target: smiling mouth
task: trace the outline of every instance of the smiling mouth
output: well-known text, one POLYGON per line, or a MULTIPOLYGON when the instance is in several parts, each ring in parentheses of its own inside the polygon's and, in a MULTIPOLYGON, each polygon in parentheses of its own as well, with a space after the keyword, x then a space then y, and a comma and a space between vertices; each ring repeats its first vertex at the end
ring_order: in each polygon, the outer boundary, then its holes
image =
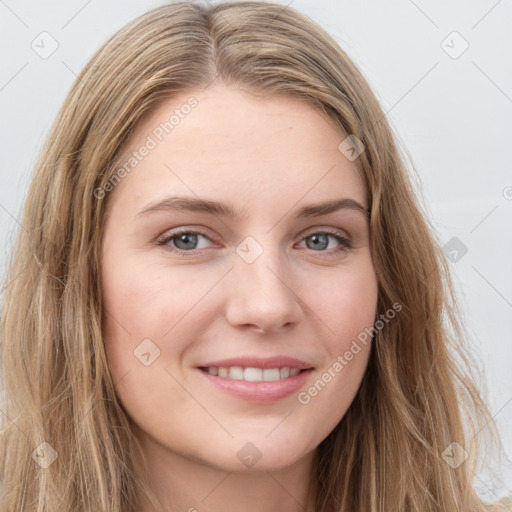
POLYGON ((249 382, 273 382, 288 379, 308 370, 308 369, 302 370, 298 368, 285 367, 275 368, 266 368, 246 367, 234 366, 232 367, 199 367, 199 369, 211 375, 232 380, 243 380, 249 382))

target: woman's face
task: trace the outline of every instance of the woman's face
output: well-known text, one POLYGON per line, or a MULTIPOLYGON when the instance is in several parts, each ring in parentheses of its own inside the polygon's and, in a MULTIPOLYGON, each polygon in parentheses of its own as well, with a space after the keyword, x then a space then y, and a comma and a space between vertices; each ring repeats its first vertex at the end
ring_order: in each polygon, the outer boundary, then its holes
POLYGON ((228 471, 283 469, 309 455, 342 419, 354 398, 366 368, 371 340, 361 334, 374 323, 377 303, 377 283, 369 246, 369 221, 363 210, 368 207, 364 185, 355 167, 358 160, 349 159, 339 147, 345 138, 328 118, 304 102, 287 96, 260 97, 220 84, 203 92, 182 94, 164 102, 137 127, 124 153, 125 170, 104 189, 110 202, 102 246, 102 271, 105 345, 110 368, 119 399, 134 422, 144 445, 158 446, 162 459, 179 456, 228 471), (339 208, 319 207, 344 199, 339 208))

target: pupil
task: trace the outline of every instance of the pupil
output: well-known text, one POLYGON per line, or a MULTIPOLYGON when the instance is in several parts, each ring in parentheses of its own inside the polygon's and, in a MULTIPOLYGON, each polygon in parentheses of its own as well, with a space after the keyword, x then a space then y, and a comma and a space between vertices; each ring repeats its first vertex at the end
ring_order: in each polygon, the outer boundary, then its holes
MULTIPOLYGON (((316 241, 317 241, 321 238, 325 240, 322 241, 324 242, 320 241, 321 248, 326 248, 328 244, 328 239, 326 235, 313 235, 307 238, 309 239, 313 239, 316 241)), ((313 247, 310 247, 308 243, 307 242, 308 248, 317 248, 319 248, 318 243, 315 242, 315 245, 311 246, 313 247)))
POLYGON ((184 233, 186 234, 182 234, 178 237, 177 242, 180 243, 184 242, 185 246, 186 247, 179 247, 177 248, 184 249, 189 249, 194 248, 195 243, 197 243, 197 235, 196 235, 189 233, 184 233), (189 240, 189 241, 187 246, 187 240, 189 240), (191 238, 192 241, 190 241, 191 238))

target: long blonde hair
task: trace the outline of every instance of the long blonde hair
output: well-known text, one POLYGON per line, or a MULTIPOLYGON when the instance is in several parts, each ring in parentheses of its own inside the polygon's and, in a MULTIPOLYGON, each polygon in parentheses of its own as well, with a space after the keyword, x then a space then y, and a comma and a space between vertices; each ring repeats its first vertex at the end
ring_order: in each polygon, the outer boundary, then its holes
POLYGON ((99 259, 102 232, 109 195, 99 199, 93 191, 104 188, 115 172, 115 160, 140 119, 165 98, 179 92, 205 87, 217 80, 264 94, 285 93, 300 98, 330 116, 340 128, 340 135, 354 134, 366 146, 359 159, 371 209, 371 249, 379 284, 378 316, 397 302, 403 306, 399 315, 376 334, 364 380, 349 410, 331 434, 318 446, 316 512, 478 511, 487 509, 473 487, 480 437, 485 434, 500 442, 497 431, 477 387, 458 314, 448 263, 421 210, 389 124, 366 80, 336 42, 310 19, 291 8, 269 2, 241 1, 205 6, 186 1, 161 6, 137 18, 109 39, 96 53, 77 78, 57 116, 48 139, 40 153, 26 201, 18 239, 5 278, 6 289, 1 320, 1 375, 4 385, 0 447, 1 512, 62 510, 136 512, 142 492, 159 509, 144 473, 143 454, 133 434, 132 423, 118 401, 106 361, 102 337, 102 308, 99 259), (468 459, 456 469, 446 462, 442 453, 455 442, 468 452, 468 459))

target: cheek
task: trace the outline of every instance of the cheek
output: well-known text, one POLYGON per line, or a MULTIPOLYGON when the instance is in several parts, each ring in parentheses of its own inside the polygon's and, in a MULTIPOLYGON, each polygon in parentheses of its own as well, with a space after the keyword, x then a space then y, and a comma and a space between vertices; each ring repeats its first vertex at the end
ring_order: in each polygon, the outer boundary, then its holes
POLYGON ((315 305, 318 316, 327 328, 327 335, 322 339, 326 355, 322 368, 319 368, 311 387, 304 389, 298 401, 313 414, 323 415, 329 430, 333 428, 349 408, 358 390, 366 368, 371 347, 372 337, 370 328, 374 325, 377 308, 378 284, 371 261, 369 260, 358 268, 352 268, 346 272, 341 272, 333 279, 318 288, 310 298, 315 305))
POLYGON ((135 257, 131 261, 127 257, 117 266, 104 265, 111 270, 104 272, 103 287, 103 296, 106 313, 106 332, 115 335, 130 333, 131 338, 152 337, 161 338, 186 318, 188 313, 208 292, 216 280, 212 273, 197 272, 183 266, 172 268, 139 261, 135 257))
MULTIPOLYGON (((126 256, 122 258, 105 258, 102 291, 103 295, 104 317, 103 329, 105 346, 110 367, 115 380, 120 380, 129 370, 133 374, 144 371, 144 367, 137 355, 151 353, 146 358, 157 357, 149 368, 163 368, 175 366, 179 363, 187 349, 199 339, 201 330, 210 326, 210 317, 215 314, 211 299, 213 288, 223 274, 223 270, 207 272, 185 266, 179 266, 172 268, 126 256)), ((141 386, 146 378, 146 374, 141 374, 141 386)))
POLYGON ((322 367, 318 369, 308 385, 300 391, 297 398, 299 404, 299 417, 307 418, 302 426, 303 435, 314 440, 313 444, 317 444, 329 434, 343 418, 353 402, 360 387, 367 365, 371 349, 372 339, 370 328, 374 325, 376 310, 376 299, 377 291, 376 284, 365 280, 359 288, 348 286, 342 290, 338 290, 336 295, 331 295, 331 303, 335 309, 331 310, 325 322, 336 335, 331 335, 324 338, 324 347, 327 356, 322 367), (312 418, 323 418, 320 425, 317 420, 311 421, 312 418))
POLYGON ((310 295, 311 304, 315 304, 315 312, 328 329, 326 330, 332 335, 327 337, 329 345, 329 352, 337 354, 341 351, 345 351, 352 341, 367 328, 371 327, 374 323, 377 310, 378 284, 370 259, 358 268, 352 267, 340 272, 327 281, 322 282, 310 295))
POLYGON ((179 381, 183 380, 179 372, 175 373, 186 350, 193 342, 199 329, 198 318, 204 319, 208 312, 206 301, 200 302, 217 279, 210 273, 202 279, 194 278, 192 269, 183 267, 169 268, 126 257, 117 264, 113 264, 114 258, 105 260, 102 289, 104 306, 104 341, 108 364, 120 400, 129 414, 143 428, 151 431, 153 423, 167 425, 172 411, 180 408, 187 414, 193 414, 195 404, 172 376, 176 376, 179 381))

